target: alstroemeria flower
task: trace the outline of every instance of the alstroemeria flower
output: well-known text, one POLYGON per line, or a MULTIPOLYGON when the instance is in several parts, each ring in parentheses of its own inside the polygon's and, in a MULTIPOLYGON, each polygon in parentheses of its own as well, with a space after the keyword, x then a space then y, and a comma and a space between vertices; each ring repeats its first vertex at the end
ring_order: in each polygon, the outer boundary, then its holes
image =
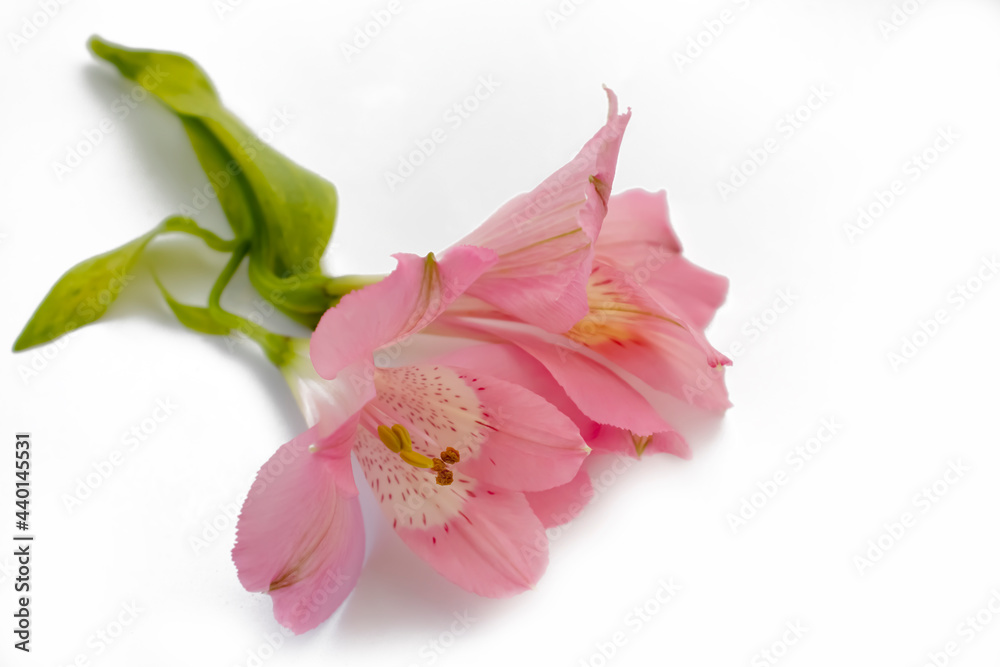
POLYGON ((574 159, 546 179, 532 191, 513 198, 458 243, 493 249, 497 252, 498 262, 469 287, 468 294, 490 304, 504 313, 552 332, 565 332, 588 313, 586 286, 602 221, 607 213, 608 199, 613 182, 621 140, 631 114, 619 114, 617 98, 613 92, 606 89, 609 105, 607 122, 584 146, 574 159))
POLYGON ((310 342, 312 364, 303 357, 285 370, 311 427, 282 448, 262 467, 241 513, 234 555, 241 583, 249 590, 270 592, 277 620, 297 633, 310 629, 330 615, 344 601, 361 572, 364 534, 351 467, 352 451, 383 512, 403 541, 443 576, 469 591, 494 598, 514 594, 534 585, 547 565, 547 542, 543 526, 525 496, 572 482, 589 450, 572 420, 538 395, 518 385, 455 364, 435 360, 398 366, 388 365, 410 341, 497 261, 494 251, 458 245, 439 259, 397 254, 398 268, 383 281, 347 295, 323 317, 310 342))
POLYGON ((633 385, 632 378, 708 410, 730 407, 721 368, 732 363, 708 343, 703 330, 725 297, 727 280, 687 262, 668 220, 665 194, 634 190, 610 196, 620 138, 628 117, 618 116, 615 96, 608 90, 611 107, 609 121, 574 161, 555 174, 536 190, 507 204, 465 239, 507 254, 510 271, 490 270, 437 323, 437 332, 476 336, 513 343, 542 363, 587 417, 630 433, 641 452, 643 439, 674 434, 672 428, 633 385), (545 198, 537 193, 553 186, 577 194, 545 198), (573 280, 548 281, 553 266, 573 275, 573 280), (533 275, 548 289, 531 289, 533 275), (531 201, 531 216, 523 216, 526 198, 531 201), (582 196, 587 205, 577 209, 582 196), (581 240, 570 246, 568 239, 581 240))

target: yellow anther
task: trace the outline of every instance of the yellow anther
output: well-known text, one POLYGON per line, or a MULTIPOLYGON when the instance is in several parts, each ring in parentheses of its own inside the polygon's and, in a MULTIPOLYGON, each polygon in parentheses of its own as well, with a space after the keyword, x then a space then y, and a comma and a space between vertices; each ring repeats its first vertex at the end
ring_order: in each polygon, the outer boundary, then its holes
POLYGON ((409 450, 399 451, 400 457, 407 463, 415 467, 422 468, 429 468, 433 467, 433 460, 422 454, 409 450))
POLYGON ((401 445, 401 449, 405 451, 412 451, 412 441, 406 428, 400 424, 395 424, 391 430, 401 445))
POLYGON ((384 425, 379 425, 377 428, 377 432, 380 439, 392 452, 396 453, 400 452, 403 448, 402 444, 398 438, 395 431, 384 425))

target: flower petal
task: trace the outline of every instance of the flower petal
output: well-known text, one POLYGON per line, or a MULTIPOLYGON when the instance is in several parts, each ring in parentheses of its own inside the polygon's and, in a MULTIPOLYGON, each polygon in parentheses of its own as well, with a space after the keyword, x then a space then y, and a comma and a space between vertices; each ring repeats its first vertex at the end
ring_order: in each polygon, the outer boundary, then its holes
POLYGON ((401 424, 409 430, 415 451, 432 458, 448 447, 456 448, 462 458, 454 469, 489 484, 517 491, 537 491, 562 484, 572 479, 589 451, 575 424, 546 400, 522 387, 475 371, 438 364, 420 364, 376 371, 377 397, 365 408, 375 426, 401 424))
POLYGON ((544 399, 523 387, 470 370, 462 377, 480 392, 479 398, 486 409, 490 431, 478 452, 471 456, 464 466, 466 473, 491 484, 518 491, 538 491, 561 485, 574 477, 590 450, 573 421, 544 399))
MULTIPOLYGON (((503 597, 528 589, 539 579, 547 564, 547 539, 542 526, 523 494, 489 486, 466 475, 460 463, 455 466, 453 483, 447 486, 436 485, 432 471, 410 467, 387 448, 371 431, 372 422, 358 430, 357 458, 382 510, 404 542, 444 577, 471 592, 490 597, 503 597)), ((414 439, 414 451, 421 444, 414 439)))
POLYGON ((597 238, 606 212, 621 140, 631 112, 619 116, 616 96, 608 89, 609 113, 607 122, 571 162, 552 175, 532 191, 514 198, 503 206, 478 228, 460 242, 490 248, 498 253, 500 261, 469 289, 469 293, 520 319, 553 332, 564 332, 587 313, 586 284, 597 238))
POLYGON ((448 323, 457 331, 465 329, 495 336, 515 344, 543 365, 584 415, 596 422, 624 428, 643 435, 672 430, 669 424, 661 417, 644 396, 613 371, 584 353, 585 347, 567 338, 560 336, 551 341, 537 334, 518 330, 487 321, 456 320, 448 323))
POLYGON ((545 399, 573 421, 586 442, 597 433, 601 426, 585 415, 569 397, 556 380, 539 361, 515 345, 504 343, 492 343, 483 345, 472 345, 452 350, 436 358, 438 363, 472 370, 519 385, 545 399))
POLYGON ((608 213, 596 245, 597 257, 625 272, 633 282, 641 286, 668 309, 678 314, 688 323, 700 329, 705 328, 725 299, 729 279, 696 266, 681 255, 682 247, 670 224, 665 190, 654 193, 641 190, 630 190, 612 196, 609 201, 608 213))
POLYGON ((364 533, 359 503, 351 469, 350 448, 357 422, 355 416, 328 438, 317 443, 317 427, 313 427, 280 448, 260 470, 243 506, 237 526, 237 541, 232 553, 241 584, 249 591, 268 592, 272 597, 275 619, 298 634, 314 628, 336 610, 354 587, 362 567, 364 552, 364 533), (318 452, 309 451, 312 444, 318 444, 318 452))
POLYGON ((576 477, 568 483, 545 491, 526 493, 525 495, 532 509, 539 518, 546 529, 567 523, 580 514, 585 506, 593 498, 594 490, 590 476, 585 469, 581 468, 576 477))
POLYGON ((678 314, 668 311, 621 271, 601 261, 596 261, 589 285, 590 311, 567 335, 645 382, 655 389, 667 392, 710 410, 726 408, 730 406, 724 382, 716 381, 704 386, 704 379, 721 377, 721 366, 731 364, 730 360, 710 346, 701 329, 690 326, 678 314))
POLYGON ((437 260, 432 254, 424 257, 408 254, 396 254, 397 268, 385 279, 344 296, 336 306, 325 313, 311 339, 310 354, 317 373, 330 380, 345 368, 360 360, 369 360, 376 349, 399 341, 427 326, 453 301, 463 293, 482 273, 496 262, 496 254, 491 250, 469 246, 457 246, 450 249, 437 260))

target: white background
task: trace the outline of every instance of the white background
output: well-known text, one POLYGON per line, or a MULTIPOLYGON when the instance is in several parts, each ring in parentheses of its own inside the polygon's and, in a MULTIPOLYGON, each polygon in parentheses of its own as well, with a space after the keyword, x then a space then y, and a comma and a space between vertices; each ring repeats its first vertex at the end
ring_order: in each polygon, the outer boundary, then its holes
MULTIPOLYGON (((604 83, 634 112, 621 151, 615 187, 667 188, 674 223, 691 259, 732 279, 729 299, 708 331, 710 340, 735 360, 727 378, 735 406, 724 417, 672 414, 693 445, 693 461, 651 455, 608 484, 581 517, 553 537, 550 568, 536 590, 508 600, 479 599, 448 584, 407 551, 378 514, 368 511, 369 558, 358 587, 336 617, 298 639, 276 635, 269 598, 242 590, 229 557, 235 528, 226 508, 239 505, 259 464, 304 426, 278 374, 254 349, 190 333, 172 321, 145 271, 106 318, 56 346, 1 358, 0 545, 13 533, 13 433, 22 428, 33 433, 34 633, 31 656, 12 650, 12 548, 0 547, 0 663, 7 665, 255 665, 363 665, 767 665, 761 651, 773 646, 783 665, 921 665, 954 642, 947 665, 995 665, 1000 658, 1000 584, 997 388, 1000 281, 983 263, 999 253, 1000 6, 988 0, 906 3, 913 15, 887 35, 878 25, 894 15, 891 0, 588 1, 557 22, 558 2, 410 2, 349 62, 342 49, 386 2, 246 1, 221 14, 213 0, 73 0, 15 50, 9 39, 41 10, 37 1, 4 2, 0 126, 0 280, 5 295, 0 340, 8 349, 44 294, 68 266, 130 240, 192 201, 205 180, 176 120, 151 100, 118 119, 111 105, 132 87, 84 49, 90 33, 132 46, 182 51, 207 68, 228 106, 254 128, 264 128, 283 109, 294 118, 270 143, 337 184, 343 204, 326 268, 339 273, 388 271, 391 252, 443 249, 500 205, 567 162, 605 119, 604 83), (394 192, 384 175, 438 126, 448 139, 394 192), (491 75, 500 85, 459 128, 445 124, 442 115, 491 75), (108 116, 114 127, 71 173, 58 177, 53 167, 108 116), (719 186, 772 136, 778 149, 726 200, 719 186), (124 461, 72 511, 64 500, 117 449, 124 461), (897 179, 903 193, 858 236, 845 231, 897 179), (799 468, 787 456, 817 434, 825 418, 841 425, 817 455, 799 468), (954 464, 969 468, 930 502, 917 498, 954 464), (769 500, 753 494, 782 471, 788 479, 769 500), (654 601, 662 582, 672 580, 682 589, 665 605, 654 601), (757 513, 735 531, 730 517, 754 499, 757 513), (699 37, 706 46, 683 66, 675 58, 699 37), (904 364, 892 364, 905 339, 921 344, 904 364), (122 441, 130 428, 152 431, 131 451, 122 441), (778 124, 797 111, 804 120, 791 137, 778 124), (731 20, 715 38, 705 28, 725 10, 731 20), (157 400, 177 406, 152 430, 157 400), (118 616, 130 623, 108 646, 96 633, 117 630, 118 616), (916 335, 939 310, 944 318, 932 336, 916 335), (932 148, 941 131, 958 135, 942 153, 932 148), (907 513, 914 519, 896 538, 886 532, 907 513), (913 158, 927 151, 934 163, 913 173, 913 158), (473 619, 469 628, 452 635, 455 614, 473 619), (793 296, 782 314, 770 310, 783 292, 793 296), (831 96, 807 109, 815 86, 831 96), (784 633, 788 622, 806 628, 800 639, 784 633), (980 288, 971 299, 957 297, 959 285, 980 288), (964 623, 982 609, 980 631, 964 623), (634 607, 653 610, 639 623, 634 607)), ((182 239, 154 247, 153 261, 186 247, 191 265, 160 273, 182 298, 196 299, 183 274, 209 279, 225 259, 182 239)), ((213 203, 197 219, 223 235, 227 224, 213 203)), ((226 299, 249 302, 253 292, 237 283, 226 299)))

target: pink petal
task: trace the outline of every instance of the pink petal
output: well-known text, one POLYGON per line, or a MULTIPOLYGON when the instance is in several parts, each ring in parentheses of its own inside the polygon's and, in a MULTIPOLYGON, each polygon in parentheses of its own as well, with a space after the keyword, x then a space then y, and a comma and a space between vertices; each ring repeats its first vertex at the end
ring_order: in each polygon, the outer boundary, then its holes
POLYGON ((574 423, 544 399, 520 386, 474 371, 444 365, 421 364, 378 370, 376 376, 377 396, 365 410, 372 418, 373 434, 379 423, 388 426, 398 423, 407 428, 413 441, 414 450, 433 458, 449 446, 458 449, 461 459, 454 469, 488 484, 518 491, 536 491, 563 484, 573 478, 589 450, 574 423))
POLYGON ((375 396, 374 375, 370 360, 356 362, 341 371, 336 378, 329 380, 320 377, 316 372, 308 355, 309 340, 295 341, 292 346, 295 356, 281 368, 283 374, 309 427, 320 424, 317 435, 321 439, 335 431, 349 419, 355 415, 375 396))
POLYGON ((646 436, 638 436, 631 432, 626 430, 608 426, 602 426, 599 433, 595 437, 588 441, 596 452, 621 454, 634 458, 639 458, 643 455, 653 453, 667 453, 685 459, 691 459, 691 451, 688 444, 681 434, 674 430, 665 431, 646 436))
POLYGON ((700 329, 705 328, 725 299, 728 288, 728 279, 699 267, 681 256, 681 245, 670 225, 665 191, 653 193, 642 190, 630 190, 610 197, 608 211, 596 248, 597 257, 625 272, 634 283, 642 287, 669 310, 679 314, 686 322, 700 329))
POLYGON ((648 246, 661 247, 666 254, 681 254, 682 246, 669 221, 666 196, 666 191, 651 192, 641 189, 631 189, 613 195, 609 200, 608 212, 597 243, 597 251, 603 254, 621 254, 635 261, 648 246))
POLYGON ((542 524, 532 510, 524 494, 478 485, 468 489, 476 495, 467 498, 458 515, 444 523, 412 528, 400 526, 396 531, 407 545, 444 577, 468 591, 487 597, 508 597, 533 587, 544 572, 548 563, 548 541, 542 524))
POLYGON ((466 473, 489 484, 517 491, 539 491, 563 484, 572 479, 590 450, 573 421, 540 396, 520 386, 469 370, 462 377, 479 392, 479 398, 484 409, 484 423, 488 424, 487 438, 477 452, 473 453, 463 466, 466 473))
POLYGON ((562 337, 556 344, 532 333, 494 325, 489 321, 468 321, 450 323, 457 329, 463 328, 473 331, 482 331, 513 343, 533 357, 543 365, 584 415, 596 422, 624 428, 643 435, 672 430, 670 426, 641 394, 626 381, 605 366, 582 353, 585 347, 562 337))
POLYGON ((519 385, 543 398, 572 420, 586 442, 596 434, 601 426, 585 415, 569 397, 556 380, 540 362, 513 344, 492 343, 484 345, 473 345, 453 350, 435 359, 438 363, 469 369, 519 385))
POLYGON ((350 446, 358 421, 354 417, 328 438, 318 443, 318 452, 309 451, 309 445, 316 443, 316 427, 311 428, 280 448, 260 470, 245 502, 238 522, 237 541, 232 553, 241 584, 249 591, 269 592, 272 597, 275 619, 298 634, 314 628, 336 610, 354 587, 362 567, 364 551, 364 529, 350 462, 350 446))
POLYGON ((549 528, 567 523, 580 514, 587 503, 592 499, 594 492, 590 477, 586 470, 581 468, 576 477, 568 483, 545 491, 526 493, 525 495, 532 509, 539 518, 545 528, 549 528))
POLYGON ((361 360, 369 360, 376 349, 399 341, 427 326, 475 281, 482 273, 496 262, 496 254, 491 250, 468 246, 457 246, 450 249, 437 260, 432 254, 424 258, 409 254, 396 254, 397 268, 385 279, 344 296, 336 306, 325 313, 312 337, 310 347, 311 357, 317 371, 323 378, 332 379, 343 369, 361 360))
POLYGON ((720 367, 732 363, 711 346, 700 329, 690 326, 678 314, 668 311, 641 288, 630 282, 624 272, 597 260, 590 281, 591 312, 569 332, 569 336, 649 384, 652 388, 670 393, 706 409, 724 409, 730 406, 720 367))
POLYGON ((478 228, 463 239, 461 243, 491 248, 498 253, 500 261, 469 289, 469 293, 522 320, 554 332, 566 331, 587 312, 586 285, 596 241, 607 209, 607 201, 613 182, 620 143, 631 112, 618 116, 616 95, 607 89, 609 101, 608 121, 573 160, 532 191, 514 198, 503 206, 478 228))
MULTIPOLYGON (((410 467, 381 443, 372 431, 377 425, 376 414, 370 413, 362 420, 366 425, 359 430, 356 452, 359 463, 384 514, 407 545, 443 576, 469 591, 491 597, 503 597, 528 589, 539 579, 547 563, 547 539, 542 526, 522 494, 487 485, 464 474, 461 461, 453 466, 454 482, 447 486, 436 485, 433 471, 410 467)), ((414 439, 413 449, 426 455, 431 453, 424 440, 414 439)))
MULTIPOLYGON (((464 347, 437 358, 441 363, 475 369, 519 384, 543 397, 572 419, 580 429, 588 445, 597 452, 620 453, 637 459, 637 445, 646 453, 664 452, 686 459, 691 458, 691 450, 683 436, 671 427, 667 430, 644 436, 638 436, 624 429, 598 424, 582 413, 542 364, 516 346, 504 344, 488 344, 464 347)), ((569 494, 574 483, 582 487, 583 483, 579 475, 568 484, 545 491, 525 494, 535 509, 537 497, 559 497, 560 492, 569 494)), ((546 517, 539 514, 547 528, 546 517)), ((567 503, 580 498, 567 498, 567 503)))

